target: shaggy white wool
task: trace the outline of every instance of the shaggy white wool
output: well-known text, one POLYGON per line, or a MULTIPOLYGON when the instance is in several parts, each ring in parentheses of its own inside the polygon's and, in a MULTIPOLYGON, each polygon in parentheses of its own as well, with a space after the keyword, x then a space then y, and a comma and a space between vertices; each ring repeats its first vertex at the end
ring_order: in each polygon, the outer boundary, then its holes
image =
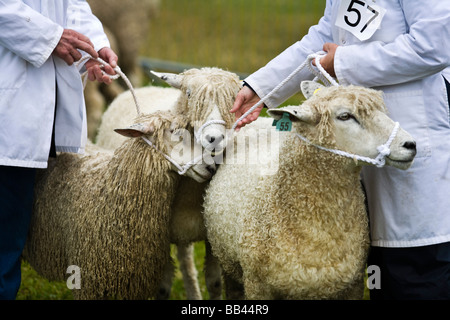
MULTIPOLYGON (((172 110, 177 114, 185 116, 189 124, 191 134, 194 135, 194 127, 204 124, 215 106, 219 107, 220 119, 226 121, 226 127, 231 128, 235 117, 229 112, 234 102, 235 97, 241 86, 239 78, 236 74, 216 68, 190 69, 179 75, 180 81, 179 89, 172 88, 148 87, 136 89, 136 94, 143 112, 155 112, 159 110, 172 110)), ((173 208, 171 224, 171 239, 172 243, 186 246, 195 241, 206 240, 206 233, 201 212, 204 192, 206 183, 199 185, 189 179, 182 177, 176 195, 173 208)), ((113 150, 120 144, 122 139, 113 133, 113 129, 126 123, 134 116, 135 112, 134 102, 130 93, 126 92, 115 99, 104 114, 97 138, 97 145, 113 150)), ((217 284, 220 279, 220 271, 216 270, 215 261, 208 260, 210 268, 206 271, 214 277, 206 280, 211 299, 221 299, 221 288, 217 284)), ((196 289, 188 290, 188 297, 194 298, 201 295, 196 289)), ((184 284, 189 288, 196 288, 197 279, 191 278, 190 283, 184 284)), ((167 282, 163 286, 166 292, 162 295, 166 296, 172 284, 167 282)), ((193 271, 181 270, 184 272, 193 274, 193 271)), ((174 268, 167 266, 168 273, 174 268)), ((189 268, 196 268, 192 264, 189 268)), ((206 259, 213 259, 211 256, 206 259)))

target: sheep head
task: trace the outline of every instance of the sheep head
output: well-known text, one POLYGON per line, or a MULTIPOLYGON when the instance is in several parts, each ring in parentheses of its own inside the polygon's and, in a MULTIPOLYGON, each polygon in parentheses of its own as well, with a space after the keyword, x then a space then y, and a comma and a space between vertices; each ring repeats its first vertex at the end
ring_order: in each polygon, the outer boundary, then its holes
MULTIPOLYGON (((142 115, 137 118, 135 123, 128 127, 123 129, 115 129, 116 132, 126 137, 133 138, 144 138, 148 139, 157 151, 170 157, 176 163, 180 166, 184 166, 194 160, 195 156, 201 153, 202 147, 196 143, 188 130, 186 131, 187 123, 184 117, 174 115, 169 111, 159 111, 153 114, 142 115)), ((215 172, 215 164, 206 162, 200 159, 191 167, 187 170, 186 175, 200 183, 209 180, 215 172)), ((179 171, 179 167, 170 161, 172 171, 179 171)), ((152 147, 143 142, 142 145, 147 149, 152 147)))
POLYGON ((177 104, 177 112, 185 115, 189 120, 190 127, 196 132, 205 124, 217 120, 223 120, 225 124, 214 123, 203 128, 198 134, 198 139, 202 146, 208 150, 218 152, 222 152, 226 145, 225 137, 227 128, 231 128, 234 122, 233 116, 229 111, 232 107, 235 98, 241 87, 240 79, 236 74, 222 70, 218 68, 205 68, 197 69, 193 68, 186 71, 180 74, 162 73, 152 73, 172 86, 179 89, 183 92, 177 104))
MULTIPOLYGON (((280 119, 286 112, 293 123, 293 130, 304 136, 313 143, 329 149, 338 149, 354 155, 375 159, 380 152, 378 148, 386 143, 394 130, 395 122, 387 116, 381 91, 354 86, 342 87, 334 87, 322 88, 309 97, 302 105, 269 110, 269 114, 276 119, 280 119)), ((390 153, 386 158, 386 164, 401 169, 407 169, 411 166, 416 153, 416 144, 413 138, 400 127, 390 146, 390 153)), ((356 165, 368 164, 360 161, 356 165)))

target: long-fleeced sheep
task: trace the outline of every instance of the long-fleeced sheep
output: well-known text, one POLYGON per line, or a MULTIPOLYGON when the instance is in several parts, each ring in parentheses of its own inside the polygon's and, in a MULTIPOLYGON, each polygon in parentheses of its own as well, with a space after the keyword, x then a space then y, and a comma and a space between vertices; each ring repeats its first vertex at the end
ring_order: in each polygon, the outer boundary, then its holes
MULTIPOLYGON (((200 140, 203 146, 218 149, 222 152, 226 144, 223 139, 226 134, 226 129, 232 126, 234 118, 229 112, 234 102, 235 97, 241 86, 241 82, 236 74, 216 68, 189 69, 181 74, 158 74, 162 78, 174 88, 149 87, 137 88, 135 92, 145 112, 153 112, 157 109, 163 108, 185 116, 190 125, 190 130, 193 135, 204 125, 216 120, 223 120, 225 124, 214 123, 203 128, 200 140)), ((172 242, 178 245, 178 250, 185 254, 179 254, 179 260, 184 261, 181 266, 188 299, 202 299, 198 286, 195 267, 192 261, 192 242, 206 240, 206 233, 201 212, 202 210, 203 195, 206 184, 199 185, 194 181, 182 177, 174 203, 172 216, 171 233, 172 242)), ((114 127, 122 125, 127 122, 134 107, 134 101, 130 92, 125 92, 116 98, 104 114, 97 138, 97 145, 113 150, 122 142, 110 134, 114 127)), ((209 246, 206 241, 207 251, 205 265, 206 282, 211 299, 221 299, 221 273, 216 261, 208 252, 209 246)), ((171 278, 169 274, 161 287, 162 295, 168 297, 171 287, 171 278)), ((171 275, 171 269, 169 264, 168 271, 171 275)))
MULTIPOLYGON (((368 164, 366 160, 341 156, 317 147, 342 150, 357 155, 375 158, 378 153, 377 147, 387 143, 395 124, 386 114, 381 93, 372 89, 350 86, 323 88, 301 105, 269 110, 270 116, 283 121, 278 128, 287 129, 292 120, 292 131, 279 133, 279 153, 272 153, 278 162, 278 172, 269 175, 260 165, 251 165, 248 159, 245 163, 222 164, 207 186, 204 207, 204 216, 209 240, 214 254, 219 260, 226 276, 243 286, 246 299, 362 299, 364 287, 363 279, 369 242, 367 218, 359 175, 362 166, 368 164), (308 143, 300 139, 297 133, 307 138, 308 143)), ((402 169, 410 167, 416 152, 415 141, 401 127, 392 142, 386 164, 402 169)), ((235 138, 248 134, 261 134, 261 128, 270 128, 270 121, 261 118, 239 131, 235 138)), ((256 151, 241 158, 258 156, 256 151)))
MULTIPOLYGON (((64 280, 69 276, 65 274, 68 267, 74 265, 81 269, 81 290, 73 290, 76 299, 100 299, 107 298, 130 299, 147 299, 156 296, 169 256, 169 229, 170 211, 180 177, 177 172, 178 167, 167 160, 162 153, 170 156, 182 166, 192 160, 189 152, 195 146, 189 141, 173 139, 173 133, 180 137, 187 124, 184 118, 166 111, 150 115, 144 114, 136 118, 134 126, 115 131, 129 138, 113 152, 88 143, 85 155, 61 154, 49 164, 49 168, 39 175, 36 185, 34 211, 24 257, 38 273, 50 280, 64 280), (171 149, 182 146, 186 152, 172 154, 171 149), (149 140, 155 147, 148 145, 149 140)), ((215 168, 201 161, 190 168, 186 174, 200 183, 209 179, 215 168)))

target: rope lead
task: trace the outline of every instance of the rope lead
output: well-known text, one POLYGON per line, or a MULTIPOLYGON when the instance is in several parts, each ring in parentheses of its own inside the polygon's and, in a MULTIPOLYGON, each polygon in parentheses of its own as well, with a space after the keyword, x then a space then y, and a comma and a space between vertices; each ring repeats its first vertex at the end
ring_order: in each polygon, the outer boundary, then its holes
MULTIPOLYGON (((130 91, 133 97, 136 106, 137 114, 141 116, 141 109, 134 89, 130 81, 126 75, 122 71, 119 66, 115 66, 114 71, 118 74, 114 75, 111 75, 107 74, 103 69, 102 71, 103 75, 107 75, 110 79, 115 80, 119 78, 120 76, 124 80, 130 91)), ((101 67, 107 65, 111 65, 99 57, 95 59, 90 55, 88 54, 84 56, 76 63, 77 68, 78 67, 86 61, 93 59, 92 60, 98 61, 101 65, 101 67)), ((83 85, 85 88, 87 81, 87 71, 81 75, 83 80, 83 85)))
POLYGON ((314 75, 321 80, 327 85, 340 86, 326 71, 320 64, 320 59, 324 57, 326 53, 322 51, 320 52, 309 55, 305 61, 297 68, 286 78, 280 83, 270 92, 257 103, 253 106, 236 121, 231 130, 235 130, 239 122, 246 118, 250 114, 259 106, 265 102, 274 94, 279 90, 297 74, 307 66, 314 75), (318 70, 314 69, 311 63, 314 59, 318 70))

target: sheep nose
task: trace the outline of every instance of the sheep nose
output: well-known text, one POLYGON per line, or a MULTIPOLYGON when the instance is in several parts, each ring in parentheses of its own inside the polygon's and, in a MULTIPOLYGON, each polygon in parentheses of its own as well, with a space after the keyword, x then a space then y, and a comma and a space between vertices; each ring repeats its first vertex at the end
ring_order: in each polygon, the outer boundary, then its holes
POLYGON ((214 136, 206 135, 205 139, 206 137, 206 139, 209 143, 213 143, 215 141, 215 137, 214 136))
POLYGON ((412 141, 408 141, 404 143, 403 146, 405 148, 412 151, 416 151, 416 142, 412 141))
POLYGON ((208 142, 210 143, 214 143, 216 140, 217 138, 217 142, 215 143, 219 143, 224 139, 224 135, 221 135, 217 137, 215 136, 206 135, 205 137, 208 142))

